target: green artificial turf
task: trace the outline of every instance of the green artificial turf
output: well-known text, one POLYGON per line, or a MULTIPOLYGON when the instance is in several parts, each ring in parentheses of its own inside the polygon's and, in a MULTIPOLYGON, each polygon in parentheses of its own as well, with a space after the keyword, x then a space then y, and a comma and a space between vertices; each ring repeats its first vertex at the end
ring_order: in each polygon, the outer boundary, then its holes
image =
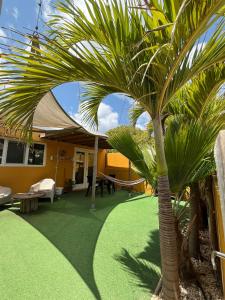
POLYGON ((97 211, 90 211, 90 198, 86 198, 83 193, 79 192, 64 195, 52 205, 48 202, 41 202, 38 211, 29 215, 20 215, 17 208, 0 211, 0 299, 39 299, 58 300, 77 299, 82 300, 101 299, 105 300, 148 299, 155 288, 159 277, 160 265, 157 206, 157 199, 152 197, 146 197, 142 195, 129 199, 127 191, 121 191, 109 196, 97 197, 97 211))

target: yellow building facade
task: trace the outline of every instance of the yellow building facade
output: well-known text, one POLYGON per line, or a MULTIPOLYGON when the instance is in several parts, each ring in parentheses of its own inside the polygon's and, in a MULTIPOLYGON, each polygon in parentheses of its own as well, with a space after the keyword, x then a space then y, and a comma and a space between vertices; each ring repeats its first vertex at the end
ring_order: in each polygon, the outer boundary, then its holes
MULTIPOLYGON (((90 162, 94 152, 94 147, 85 147, 81 145, 52 140, 41 138, 41 134, 36 132, 33 133, 33 140, 32 144, 39 148, 44 149, 42 151, 43 159, 38 165, 30 163, 30 152, 29 150, 31 146, 19 140, 18 136, 14 135, 6 135, 0 130, 0 185, 10 187, 14 193, 23 192, 27 192, 31 185, 45 178, 51 178, 56 181, 56 186, 61 187, 65 186, 66 181, 71 180, 76 181, 75 175, 77 171, 76 166, 81 162, 77 159, 77 155, 82 156, 84 161, 84 166, 87 170, 84 170, 84 177, 92 162, 90 162), (23 144, 25 148, 22 161, 18 161, 17 148, 19 144, 23 144), (12 157, 10 161, 10 153, 12 157)), ((112 174, 116 176, 116 178, 124 180, 133 180, 139 178, 129 167, 129 161, 126 157, 119 153, 109 153, 104 149, 98 149, 98 174, 103 173, 108 175, 112 174)), ((153 191, 143 183, 133 187, 134 191, 151 193, 153 191)), ((85 183, 82 185, 77 184, 78 189, 87 189, 87 180, 84 178, 85 183)))
MULTIPOLYGON (((33 133, 33 141, 34 145, 43 145, 44 150, 43 157, 43 162, 39 165, 31 164, 27 161, 27 157, 24 157, 23 162, 10 161, 10 152, 8 156, 7 149, 9 153, 9 146, 15 143, 18 145, 21 144, 17 136, 12 135, 6 136, 3 134, 0 135, 0 156, 1 160, 0 167, 0 186, 7 186, 12 188, 13 193, 23 192, 27 192, 32 184, 44 178, 53 178, 56 182, 56 186, 64 187, 66 181, 75 179, 76 165, 75 167, 76 156, 76 149, 78 149, 84 153, 92 153, 94 148, 57 141, 46 140, 41 138, 39 133, 33 133)), ((104 172, 105 164, 105 150, 99 148, 98 155, 98 171, 104 172)), ((27 148, 30 148, 25 144, 24 156, 26 156, 27 148)), ((19 159, 16 156, 14 160, 19 159)), ((16 144, 15 149, 16 151, 16 144)))

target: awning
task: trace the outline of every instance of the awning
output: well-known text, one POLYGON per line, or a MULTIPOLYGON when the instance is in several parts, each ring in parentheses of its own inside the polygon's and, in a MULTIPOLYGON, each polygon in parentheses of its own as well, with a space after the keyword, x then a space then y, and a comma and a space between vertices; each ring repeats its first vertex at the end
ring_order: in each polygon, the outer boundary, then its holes
POLYGON ((61 141, 62 142, 68 143, 85 146, 89 147, 93 147, 95 142, 95 137, 98 136, 99 138, 98 142, 99 144, 99 148, 104 149, 110 149, 113 147, 109 145, 107 141, 107 137, 102 135, 94 134, 87 132, 85 129, 81 128, 68 128, 66 129, 57 130, 45 131, 47 132, 41 134, 41 137, 44 139, 61 141))
POLYGON ((52 92, 48 92, 41 100, 38 105, 34 113, 33 126, 39 128, 39 127, 46 128, 68 128, 72 127, 77 128, 81 126, 80 124, 79 124, 67 114, 59 104, 55 98, 52 92))
POLYGON ((107 141, 107 136, 103 134, 97 132, 93 132, 85 128, 68 115, 59 104, 54 96, 52 92, 48 92, 42 99, 39 103, 36 109, 34 116, 33 124, 33 128, 43 133, 41 135, 42 139, 56 140, 68 143, 91 147, 95 146, 94 145, 96 135, 100 138, 98 140, 99 148, 106 149, 112 148, 107 141))

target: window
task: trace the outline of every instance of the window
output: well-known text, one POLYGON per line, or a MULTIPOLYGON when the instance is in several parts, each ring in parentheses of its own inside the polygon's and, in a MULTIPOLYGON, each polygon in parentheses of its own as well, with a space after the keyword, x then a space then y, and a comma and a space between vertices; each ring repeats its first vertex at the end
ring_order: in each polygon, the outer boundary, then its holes
POLYGON ((44 152, 45 146, 42 144, 34 144, 29 147, 28 160, 28 165, 43 165, 44 161, 44 152))
POLYGON ((0 164, 2 164, 3 154, 4 143, 4 139, 0 139, 0 164))
POLYGON ((37 143, 35 143, 31 145, 29 145, 23 142, 20 142, 16 140, 11 140, 7 138, 1 138, 0 136, 0 165, 2 166, 6 165, 11 165, 38 166, 43 166, 45 162, 45 151, 46 149, 45 144, 37 143))
POLYGON ((15 141, 8 141, 8 146, 7 150, 6 163, 11 164, 24 164, 25 162, 25 153, 26 145, 23 143, 22 143, 15 141))

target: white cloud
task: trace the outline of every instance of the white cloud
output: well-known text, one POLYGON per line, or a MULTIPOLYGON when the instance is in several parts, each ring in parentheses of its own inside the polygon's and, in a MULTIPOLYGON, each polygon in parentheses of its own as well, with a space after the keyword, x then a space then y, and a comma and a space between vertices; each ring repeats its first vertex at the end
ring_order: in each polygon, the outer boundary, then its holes
POLYGON ((15 5, 12 10, 12 16, 17 20, 18 19, 19 13, 18 9, 15 5))
MULTIPOLYGON (((82 11, 89 20, 91 20, 91 17, 86 5, 85 0, 71 0, 71 1, 75 7, 77 7, 82 10, 82 11)), ((73 20, 67 15, 63 13, 60 13, 64 18, 73 22, 73 20)), ((90 4, 90 8, 92 11, 92 7, 90 4)), ((111 0, 108 2, 109 3, 111 0)))
MULTIPOLYGON (((44 0, 42 3, 42 14, 44 21, 48 21, 51 17, 51 15, 55 13, 55 10, 53 6, 53 1, 51 0, 44 0)), ((86 16, 89 16, 89 13, 86 7, 85 0, 73 0, 73 4, 78 7, 83 11, 86 16)), ((61 12, 57 11, 57 15, 58 14, 62 15, 65 19, 72 21, 73 21, 68 15, 61 12)), ((38 6, 36 12, 38 13, 38 6)))
MULTIPOLYGON (((99 107, 98 114, 98 118, 99 126, 98 131, 102 133, 104 133, 110 129, 117 127, 119 124, 119 116, 117 112, 113 111, 112 107, 111 106, 104 103, 101 103, 99 107)), ((78 113, 74 114, 76 115, 71 115, 75 120, 83 125, 88 129, 86 125, 87 124, 82 124, 82 115, 78 113)))
POLYGON ((79 7, 86 16, 89 17, 90 15, 87 8, 86 7, 85 0, 73 0, 74 6, 75 6, 79 7))
POLYGON ((148 122, 149 124, 150 118, 150 117, 148 113, 146 112, 144 112, 139 118, 137 122, 136 127, 141 129, 144 130, 146 129, 148 122))
POLYGON ((101 132, 105 132, 109 130, 110 129, 117 127, 119 124, 119 117, 118 113, 113 111, 111 106, 101 102, 98 113, 99 127, 99 131, 101 132))
MULTIPOLYGON (((44 21, 48 21, 51 17, 52 14, 54 14, 54 9, 52 3, 52 1, 50 0, 46 0, 42 2, 42 14, 44 21)), ((40 8, 37 8, 37 12, 38 14, 38 9, 40 8)))
MULTIPOLYGON (((76 7, 80 8, 87 18, 90 20, 90 15, 88 9, 86 7, 85 0, 71 0, 71 2, 73 2, 74 7, 76 7)), ((65 22, 64 21, 64 20, 68 21, 72 23, 74 22, 73 17, 71 17, 71 16, 67 14, 57 10, 56 12, 62 17, 61 23, 65 22)), ((74 53, 73 49, 70 49, 71 53, 72 54, 76 56, 75 51, 74 53)), ((46 0, 48 1, 50 0, 46 0)))

